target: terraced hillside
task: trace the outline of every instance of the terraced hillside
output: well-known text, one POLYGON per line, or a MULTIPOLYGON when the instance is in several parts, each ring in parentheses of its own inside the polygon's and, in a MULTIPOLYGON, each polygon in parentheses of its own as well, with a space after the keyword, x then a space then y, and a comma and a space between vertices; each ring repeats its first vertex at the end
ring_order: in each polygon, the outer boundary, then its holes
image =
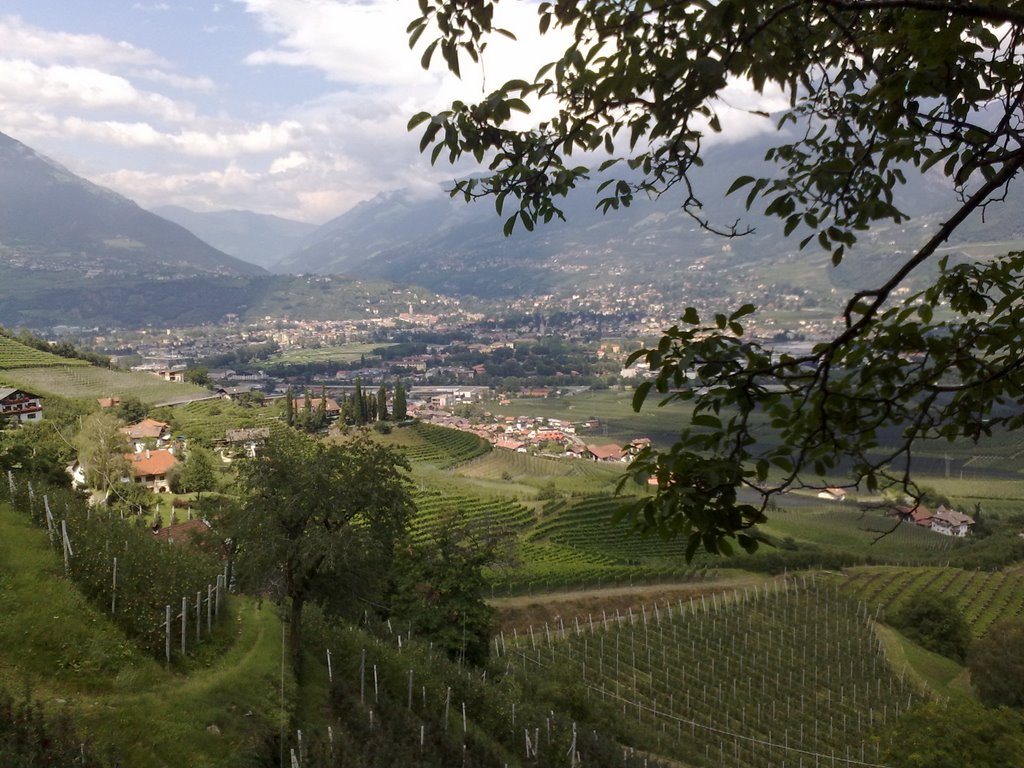
POLYGON ((0 334, 0 372, 31 368, 47 368, 71 366, 87 366, 90 364, 84 360, 65 358, 27 346, 13 339, 0 334))
POLYGON ((1024 614, 1024 565, 1000 570, 982 571, 943 567, 921 567, 915 568, 884 566, 851 568, 841 590, 864 602, 880 615, 897 610, 923 592, 933 592, 953 598, 975 636, 983 636, 995 620, 1024 614))
POLYGON ((490 451, 490 443, 472 434, 467 432, 419 422, 411 426, 395 430, 385 438, 384 442, 398 448, 413 462, 419 464, 428 464, 439 469, 446 469, 460 464, 490 451))

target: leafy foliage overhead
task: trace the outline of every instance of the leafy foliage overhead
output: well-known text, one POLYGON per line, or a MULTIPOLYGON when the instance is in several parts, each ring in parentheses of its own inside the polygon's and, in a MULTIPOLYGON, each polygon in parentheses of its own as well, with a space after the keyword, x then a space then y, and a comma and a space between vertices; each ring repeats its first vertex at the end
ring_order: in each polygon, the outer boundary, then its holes
MULTIPOLYGON (((778 128, 778 143, 766 153, 776 172, 755 169, 735 179, 728 192, 745 195, 745 207, 778 218, 802 248, 823 248, 838 265, 871 227, 906 221, 901 187, 911 170, 934 173, 954 190, 959 205, 942 225, 924 233, 916 251, 893 255, 890 271, 848 299, 843 330, 802 357, 779 355, 744 336, 744 318, 756 310, 750 305, 708 319, 689 308, 656 346, 632 355, 658 375, 637 392, 637 409, 656 391, 664 404, 682 400, 693 406, 693 425, 668 452, 642 451, 629 470, 638 483, 656 477, 659 492, 631 510, 643 527, 688 538, 689 549, 730 550, 730 539, 751 550, 758 540, 745 532, 763 520, 771 496, 793 487, 822 487, 828 475, 846 474, 849 484, 873 489, 895 485, 915 493, 912 447, 929 438, 978 440, 996 428, 1022 426, 1024 255, 1014 252, 982 262, 950 263, 938 250, 969 216, 999 202, 1024 163, 1024 8, 1020 3, 936 2, 929 0, 729 0, 687 3, 554 0, 538 5, 540 33, 558 30, 570 40, 561 56, 527 79, 511 80, 473 104, 457 101, 439 114, 418 113, 410 121, 434 161, 470 158, 488 167, 486 175, 456 181, 452 196, 492 197, 508 232, 563 216, 559 201, 591 174, 602 173, 600 208, 607 211, 630 205, 636 197, 671 194, 702 227, 731 238, 748 232, 741 222, 717 222, 704 206, 693 171, 703 163, 705 138, 722 130, 730 83, 745 82, 761 95, 785 95, 789 106, 776 115, 750 111, 778 128), (927 289, 909 296, 898 290, 923 264, 935 262, 938 275, 927 289), (525 129, 518 127, 538 104, 548 117, 525 129)), ((424 67, 438 54, 456 75, 466 59, 479 60, 496 28, 493 0, 420 0, 420 15, 408 26, 411 46, 423 45, 424 67)))

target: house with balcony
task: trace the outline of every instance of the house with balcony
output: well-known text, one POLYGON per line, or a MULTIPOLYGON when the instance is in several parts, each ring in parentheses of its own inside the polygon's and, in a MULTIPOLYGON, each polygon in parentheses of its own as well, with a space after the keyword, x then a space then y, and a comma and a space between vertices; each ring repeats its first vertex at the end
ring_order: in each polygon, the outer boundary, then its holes
POLYGON ((0 419, 7 422, 28 423, 41 420, 43 416, 41 397, 25 390, 0 386, 0 419))

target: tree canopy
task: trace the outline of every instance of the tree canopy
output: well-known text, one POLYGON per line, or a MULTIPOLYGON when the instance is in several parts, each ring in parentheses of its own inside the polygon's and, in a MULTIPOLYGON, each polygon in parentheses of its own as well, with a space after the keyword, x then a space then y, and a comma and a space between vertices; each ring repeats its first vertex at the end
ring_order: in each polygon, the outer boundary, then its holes
MULTIPOLYGON (((658 394, 662 404, 680 400, 692 406, 692 425, 668 451, 643 450, 629 470, 639 484, 656 477, 658 492, 630 510, 635 521, 664 535, 687 535, 690 552, 758 546, 749 530, 762 521, 772 495, 797 487, 822 487, 829 472, 848 474, 850 484, 873 490, 897 485, 915 495, 913 449, 923 439, 978 440, 993 430, 1024 425, 1023 253, 953 264, 938 250, 967 218, 1001 201, 1024 163, 1024 8, 1019 3, 939 2, 932 0, 723 0, 716 2, 553 0, 538 5, 539 31, 565 35, 569 42, 558 59, 469 103, 458 101, 437 114, 420 113, 409 120, 433 160, 470 158, 487 166, 486 174, 455 181, 452 193, 468 200, 491 195, 508 232, 563 216, 558 203, 584 179, 601 174, 599 207, 608 212, 644 196, 673 195, 700 226, 731 238, 747 232, 742 222, 716 222, 693 173, 703 162, 707 137, 723 130, 731 83, 747 83, 757 94, 784 96, 789 106, 772 114, 747 110, 777 128, 777 145, 767 152, 770 174, 760 167, 734 180, 729 193, 745 195, 746 207, 782 220, 784 232, 805 249, 823 249, 837 266, 873 226, 906 221, 901 189, 908 173, 929 171, 954 190, 953 209, 941 227, 922 231, 916 251, 892 255, 889 272, 845 301, 844 329, 803 356, 780 355, 744 335, 744 318, 756 310, 751 304, 705 317, 688 308, 655 346, 637 351, 630 360, 647 365, 658 377, 637 389, 635 408, 658 394), (908 296, 899 290, 928 263, 937 274, 928 287, 908 296), (530 110, 545 116, 530 127, 520 128, 530 110)), ((506 32, 495 25, 496 0, 420 0, 420 14, 408 27, 412 47, 423 46, 422 63, 428 67, 436 53, 453 72, 485 55, 488 39, 506 32)))
POLYGON ((992 624, 986 634, 972 644, 968 658, 971 679, 980 699, 987 705, 1024 708, 1024 619, 1015 617, 1002 619, 992 624))
POLYGON ((401 455, 363 436, 343 443, 326 444, 289 428, 273 435, 255 459, 243 463, 239 472, 244 502, 230 527, 237 552, 237 574, 248 587, 271 592, 290 601, 290 646, 297 663, 301 656, 301 627, 303 606, 310 600, 331 600, 334 592, 359 592, 359 586, 373 580, 370 575, 353 571, 356 564, 384 571, 414 509, 407 487, 407 463, 401 455))

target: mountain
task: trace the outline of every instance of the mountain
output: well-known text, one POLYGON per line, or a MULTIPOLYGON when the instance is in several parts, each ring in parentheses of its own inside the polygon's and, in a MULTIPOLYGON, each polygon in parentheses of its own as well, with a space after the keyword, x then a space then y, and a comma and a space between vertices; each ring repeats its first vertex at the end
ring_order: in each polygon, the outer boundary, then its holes
MULTIPOLYGON (((798 238, 783 238, 781 222, 744 210, 744 194, 725 196, 731 181, 744 173, 770 176, 778 170, 763 161, 766 149, 782 141, 774 134, 710 148, 704 155, 704 166, 694 171, 695 187, 706 207, 699 214, 721 229, 739 221, 740 229, 752 228, 750 235, 728 239, 708 233, 680 208, 684 193, 680 184, 657 199, 637 198, 631 206, 603 214, 597 208, 599 179, 587 181, 560 203, 567 221, 554 221, 527 232, 519 225, 511 237, 502 237, 502 222, 489 198, 467 204, 461 197, 452 199, 440 189, 433 197, 402 191, 380 194, 327 223, 309 237, 310 245, 285 257, 273 267, 278 271, 329 273, 395 280, 422 285, 437 292, 494 298, 562 292, 579 293, 607 283, 614 275, 618 284, 639 286, 664 281, 668 273, 703 264, 729 277, 737 264, 762 264, 754 273, 772 276, 777 259, 793 259, 798 238)), ((955 203, 947 184, 938 176, 912 174, 902 196, 903 204, 922 224, 934 221, 935 212, 951 209, 955 203)), ((866 238, 858 253, 890 255, 894 248, 911 247, 917 228, 881 224, 866 238)), ((824 255, 811 248, 795 258, 819 260, 824 255)), ((877 275, 874 262, 866 274, 877 275)))
POLYGON ((317 225, 241 210, 229 210, 213 212, 198 212, 177 206, 161 206, 151 210, 157 215, 183 226, 203 240, 229 255, 264 268, 269 269, 288 254, 299 249, 305 245, 304 239, 318 229, 317 225))
POLYGON ((208 245, 186 229, 145 210, 132 201, 112 191, 89 182, 9 136, 0 133, 0 265, 50 273, 61 272, 112 276, 143 275, 153 280, 199 275, 239 275, 264 273, 262 268, 232 257, 208 245))

